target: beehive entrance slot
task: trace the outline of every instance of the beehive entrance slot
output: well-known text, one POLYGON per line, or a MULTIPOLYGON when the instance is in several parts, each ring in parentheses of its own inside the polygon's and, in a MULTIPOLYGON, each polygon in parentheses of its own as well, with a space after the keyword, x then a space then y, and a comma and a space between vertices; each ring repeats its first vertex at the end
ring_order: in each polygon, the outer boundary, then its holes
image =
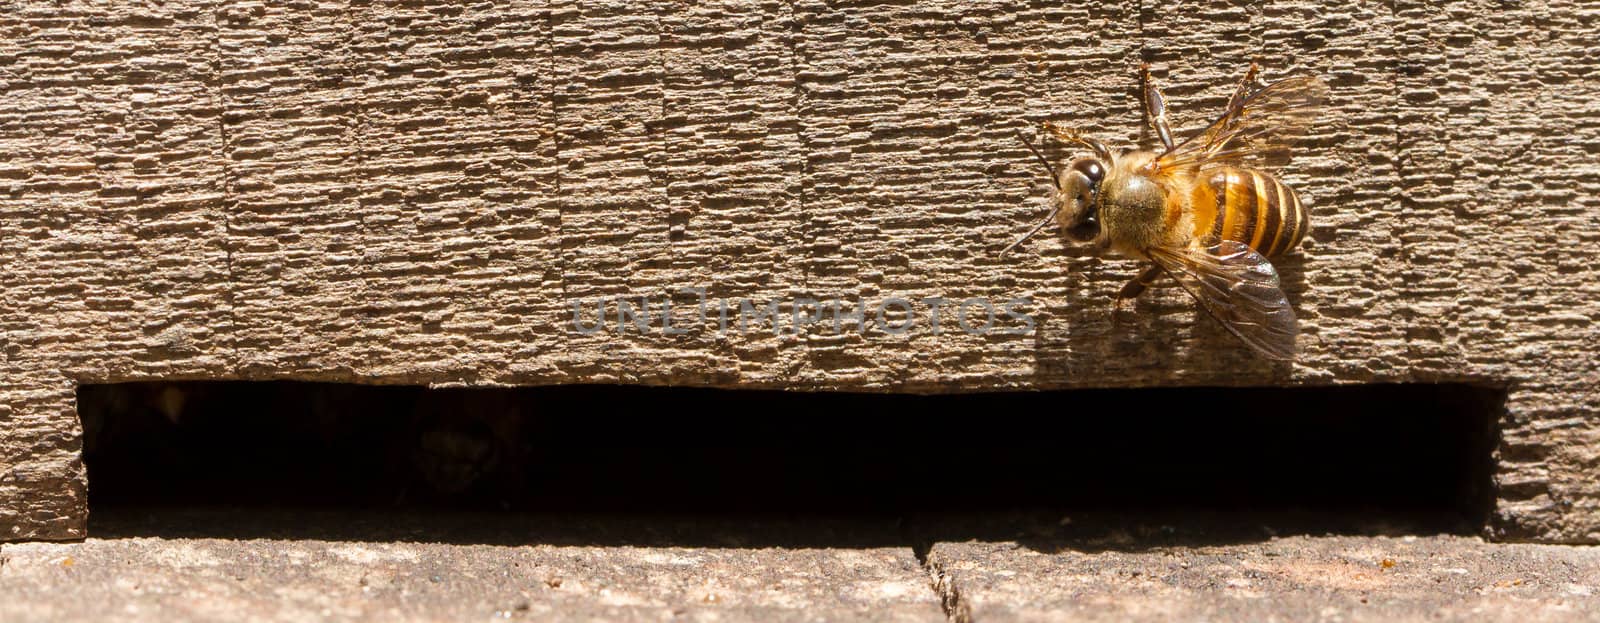
POLYGON ((1427 512, 1482 526, 1492 508, 1492 451, 1505 392, 1468 385, 1388 385, 1279 389, 1217 388, 1067 391, 923 396, 590 386, 495 389, 441 389, 284 382, 192 382, 82 386, 79 393, 92 510, 215 505, 291 507, 520 509, 555 512, 775 512, 896 514, 1020 510, 1180 512, 1193 508, 1251 512, 1299 511, 1374 518, 1427 512))

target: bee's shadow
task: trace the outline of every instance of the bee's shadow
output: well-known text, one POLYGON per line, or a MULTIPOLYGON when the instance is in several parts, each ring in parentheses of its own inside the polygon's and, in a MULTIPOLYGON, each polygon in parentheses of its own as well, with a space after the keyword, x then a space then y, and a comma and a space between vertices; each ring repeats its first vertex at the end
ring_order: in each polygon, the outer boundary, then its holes
MULTIPOLYGON (((1168 278, 1161 279, 1135 301, 1124 301, 1120 309, 1114 307, 1113 295, 1121 282, 1090 283, 1071 291, 1072 300, 1046 308, 1040 315, 1034 341, 1036 378, 1043 384, 1093 386, 1231 384, 1251 384, 1251 379, 1259 379, 1259 384, 1270 384, 1288 377, 1293 364, 1261 358, 1204 311, 1168 278)), ((1292 302, 1305 287, 1298 259, 1289 262, 1279 276, 1292 302)))
POLYGON ((1297 317, 1304 318, 1300 303, 1306 292, 1305 269, 1306 254, 1300 250, 1289 255, 1273 259, 1274 267, 1278 273, 1281 286, 1291 304, 1295 309, 1297 317))

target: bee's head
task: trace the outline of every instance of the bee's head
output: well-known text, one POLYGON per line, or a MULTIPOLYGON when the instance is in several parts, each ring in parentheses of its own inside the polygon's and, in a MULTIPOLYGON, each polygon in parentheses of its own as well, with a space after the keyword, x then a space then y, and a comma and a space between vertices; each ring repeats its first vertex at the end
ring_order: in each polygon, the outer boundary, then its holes
POLYGON ((1086 242, 1101 239, 1101 226, 1099 208, 1101 201, 1101 183, 1113 161, 1113 155, 1103 143, 1082 136, 1076 132, 1047 123, 1046 127, 1059 139, 1093 148, 1095 156, 1076 160, 1067 168, 1058 172, 1048 159, 1019 131, 1018 136, 1051 175, 1051 180, 1056 190, 1052 198, 1052 212, 1029 232, 1000 252, 1001 256, 1020 245, 1046 226, 1054 219, 1066 237, 1076 242, 1086 242))
POLYGON ((1101 232, 1099 215, 1100 185, 1106 174, 1108 163, 1097 156, 1077 159, 1068 167, 1061 171, 1058 181, 1058 190, 1054 197, 1058 225, 1066 237, 1077 242, 1089 242, 1095 240, 1101 232))

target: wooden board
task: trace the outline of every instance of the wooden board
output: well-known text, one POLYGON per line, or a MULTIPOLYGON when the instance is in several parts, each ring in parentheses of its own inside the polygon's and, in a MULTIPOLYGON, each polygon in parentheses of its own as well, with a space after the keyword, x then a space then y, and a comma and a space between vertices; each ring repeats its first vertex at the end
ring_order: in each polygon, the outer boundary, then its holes
POLYGON ((156 8, 17 2, 0 12, 0 340, 8 370, 0 383, 0 539, 83 537, 87 510, 72 392, 77 384, 151 379, 274 378, 371 383, 514 384, 601 382, 926 392, 1022 388, 1468 381, 1511 388, 1500 451, 1495 537, 1559 542, 1600 542, 1599 276, 1592 260, 1600 246, 1600 65, 1589 51, 1600 13, 1586 3, 1117 3, 923 2, 919 3, 711 2, 642 8, 632 1, 538 2, 436 7, 413 3, 274 3, 183 0, 156 8), (1331 84, 1329 110, 1283 177, 1309 200, 1315 228, 1303 254, 1279 266, 1302 321, 1301 356, 1292 366, 1267 364, 1242 351, 1174 289, 1157 289, 1114 323, 1109 300, 1136 267, 1043 236, 1005 260, 996 253, 1044 213, 1041 173, 1014 133, 1057 118, 1123 145, 1152 142, 1138 111, 1137 65, 1149 61, 1164 84, 1176 126, 1190 131, 1214 116, 1252 58, 1272 77, 1310 70, 1331 84), (700 300, 738 305, 813 299, 874 308, 894 298, 913 302, 920 323, 904 334, 812 324, 795 331, 714 329, 575 332, 573 315, 601 297, 672 298, 683 316, 700 300), (1028 299, 1032 328, 1020 334, 932 331, 926 299, 1028 299))

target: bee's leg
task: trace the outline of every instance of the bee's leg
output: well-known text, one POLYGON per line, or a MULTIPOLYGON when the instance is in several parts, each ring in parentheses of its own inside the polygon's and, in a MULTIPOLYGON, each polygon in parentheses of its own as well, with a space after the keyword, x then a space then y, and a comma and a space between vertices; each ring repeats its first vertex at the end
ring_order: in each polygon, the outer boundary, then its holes
POLYGON ((1245 98, 1253 92, 1260 89, 1257 81, 1259 66, 1256 62, 1252 62, 1243 78, 1237 87, 1233 95, 1231 96, 1226 110, 1230 112, 1236 110, 1245 98))
POLYGON ((1123 287, 1116 297, 1116 304, 1119 309, 1122 301, 1136 298, 1162 274, 1160 266, 1152 264, 1140 272, 1123 287))
POLYGON ((1120 327, 1124 301, 1135 299, 1140 294, 1157 278, 1162 274, 1159 266, 1152 264, 1144 269, 1128 282, 1115 297, 1111 316, 1113 327, 1120 327))
POLYGON ((1174 147, 1174 143, 1166 114, 1164 98, 1150 74, 1149 65, 1145 64, 1141 66, 1141 76, 1143 85, 1145 113, 1165 150, 1170 150, 1174 147))

